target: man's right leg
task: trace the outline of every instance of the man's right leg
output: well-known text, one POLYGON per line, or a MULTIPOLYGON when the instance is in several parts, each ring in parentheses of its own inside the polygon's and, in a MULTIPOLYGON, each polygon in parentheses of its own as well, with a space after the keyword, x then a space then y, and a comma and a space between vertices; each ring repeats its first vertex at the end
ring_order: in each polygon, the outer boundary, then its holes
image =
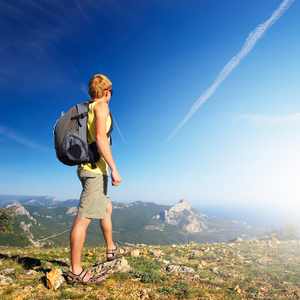
POLYGON ((86 236, 86 231, 91 221, 91 219, 85 218, 78 216, 77 216, 73 225, 70 235, 71 260, 70 269, 71 272, 77 275, 81 273, 82 269, 81 264, 81 260, 82 252, 86 236))
MULTIPOLYGON (((70 270, 73 274, 78 275, 82 272, 81 259, 84 244, 86 235, 86 231, 92 219, 81 217, 77 215, 70 234, 71 259, 70 270)), ((89 273, 84 277, 83 282, 87 282, 93 275, 89 273)), ((99 282, 103 281, 103 278, 100 277, 96 280, 99 282)), ((72 280, 73 279, 68 276, 68 280, 72 280)))

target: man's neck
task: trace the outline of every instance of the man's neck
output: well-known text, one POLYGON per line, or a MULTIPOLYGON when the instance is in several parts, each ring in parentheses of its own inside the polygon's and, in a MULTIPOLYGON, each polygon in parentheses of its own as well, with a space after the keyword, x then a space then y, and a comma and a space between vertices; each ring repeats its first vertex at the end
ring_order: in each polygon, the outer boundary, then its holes
POLYGON ((104 102, 108 104, 109 103, 109 99, 107 102, 106 97, 102 97, 100 98, 93 98, 92 101, 95 102, 104 102))

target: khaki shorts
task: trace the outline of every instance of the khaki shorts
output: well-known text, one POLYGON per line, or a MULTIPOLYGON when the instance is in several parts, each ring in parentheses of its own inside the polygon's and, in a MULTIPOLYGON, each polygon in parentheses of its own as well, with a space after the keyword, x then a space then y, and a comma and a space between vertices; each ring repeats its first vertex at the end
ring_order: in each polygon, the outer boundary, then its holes
POLYGON ((78 207, 78 215, 82 217, 87 218, 104 219, 106 211, 106 204, 111 202, 110 198, 107 193, 108 176, 87 171, 86 170, 81 169, 77 171, 78 177, 82 183, 82 188, 83 188, 78 207))

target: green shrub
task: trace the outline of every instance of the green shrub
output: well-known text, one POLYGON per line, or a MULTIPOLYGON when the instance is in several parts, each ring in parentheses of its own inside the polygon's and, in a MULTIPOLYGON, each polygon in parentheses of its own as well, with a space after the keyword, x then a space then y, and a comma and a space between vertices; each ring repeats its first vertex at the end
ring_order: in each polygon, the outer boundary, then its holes
POLYGON ((173 295, 175 292, 173 289, 166 287, 165 287, 158 289, 157 292, 163 294, 173 295))
POLYGON ((116 280, 120 280, 120 281, 129 279, 129 277, 127 273, 119 272, 117 273, 116 273, 109 278, 111 278, 116 280))
POLYGON ((0 233, 13 233, 13 223, 15 215, 15 213, 11 210, 6 209, 4 208, 0 208, 0 233))
POLYGON ((277 230, 274 226, 271 230, 264 231, 259 237, 260 239, 264 238, 262 239, 269 238, 267 239, 275 238, 281 241, 294 240, 299 240, 300 238, 300 228, 298 224, 287 221, 285 221, 283 225, 278 229, 277 230))
POLYGON ((139 278, 140 278, 143 283, 158 283, 162 281, 162 280, 158 271, 153 270, 149 272, 141 271, 133 271, 131 272, 134 277, 139 278))
POLYGON ((149 272, 152 270, 158 270, 164 267, 164 264, 161 262, 156 260, 148 259, 144 257, 138 257, 134 258, 129 258, 129 264, 135 269, 144 271, 149 272))

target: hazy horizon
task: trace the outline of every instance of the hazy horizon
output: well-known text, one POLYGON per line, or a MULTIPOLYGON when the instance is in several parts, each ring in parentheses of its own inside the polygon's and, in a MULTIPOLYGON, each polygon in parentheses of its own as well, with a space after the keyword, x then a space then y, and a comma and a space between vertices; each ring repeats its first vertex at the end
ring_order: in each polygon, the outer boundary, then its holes
MULTIPOLYGON (((251 226, 258 226, 269 229, 282 227, 286 222, 294 224, 300 225, 299 212, 283 206, 279 208, 267 205, 247 204, 239 203, 241 204, 215 204, 203 203, 196 205, 194 205, 189 202, 192 208, 197 210, 205 214, 209 217, 218 217, 222 219, 242 221, 251 226)), ((71 200, 75 200, 79 201, 79 198, 75 198, 63 200, 59 200, 55 197, 49 196, 25 195, 6 195, 0 194, 3 197, 7 196, 10 199, 14 197, 28 197, 32 200, 37 197, 51 198, 60 202, 71 200)), ((157 200, 149 201, 145 201, 154 203, 158 205, 165 205, 174 206, 182 199, 178 199, 169 204, 161 203, 157 200)), ((130 201, 111 201, 115 203, 130 203, 138 201, 144 201, 142 198, 138 200, 130 201)))

